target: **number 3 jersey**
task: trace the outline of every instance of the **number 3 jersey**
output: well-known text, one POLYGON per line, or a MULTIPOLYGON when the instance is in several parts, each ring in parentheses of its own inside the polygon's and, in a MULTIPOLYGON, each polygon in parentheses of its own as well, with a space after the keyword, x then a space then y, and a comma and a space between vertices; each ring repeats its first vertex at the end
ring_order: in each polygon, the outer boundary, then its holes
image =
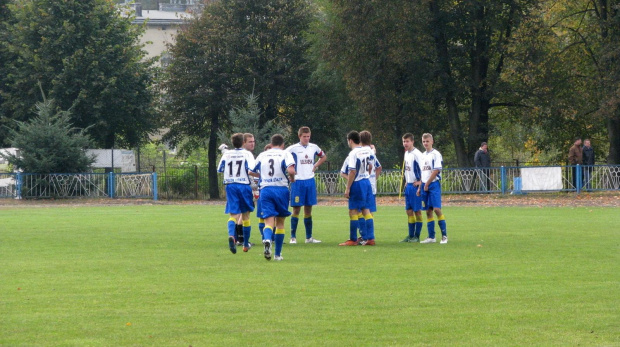
POLYGON ((250 185, 251 179, 248 174, 248 171, 255 167, 256 164, 253 155, 245 149, 239 148, 240 149, 228 150, 223 154, 218 167, 218 172, 224 173, 224 184, 230 184, 234 183, 250 185))
POLYGON ((277 148, 275 148, 261 153, 256 159, 256 164, 252 171, 256 173, 260 173, 259 185, 261 189, 270 186, 279 186, 288 187, 289 181, 286 173, 288 167, 294 165, 295 163, 293 156, 287 151, 277 148))

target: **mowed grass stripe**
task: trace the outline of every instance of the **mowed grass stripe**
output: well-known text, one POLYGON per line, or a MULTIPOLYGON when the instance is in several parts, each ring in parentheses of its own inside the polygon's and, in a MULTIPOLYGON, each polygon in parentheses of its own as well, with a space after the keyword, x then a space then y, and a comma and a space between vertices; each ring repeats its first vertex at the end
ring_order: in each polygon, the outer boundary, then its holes
MULTIPOLYGON (((375 217, 377 247, 338 247, 348 236, 348 217, 345 207, 314 207, 314 234, 323 244, 284 245, 284 262, 266 262, 259 247, 232 256, 227 247, 224 206, 191 205, 187 206, 132 206, 21 208, 0 210, 2 221, 0 237, 0 345, 84 345, 95 346, 128 345, 313 345, 613 345, 620 344, 620 272, 620 214, 613 208, 445 207, 450 241, 448 245, 398 243, 406 234, 406 218, 402 206, 381 207, 375 217)), ((252 218, 253 241, 259 243, 257 220, 252 218)), ((304 237, 302 222, 297 236, 304 237)), ((287 239, 291 231, 287 220, 287 239)))

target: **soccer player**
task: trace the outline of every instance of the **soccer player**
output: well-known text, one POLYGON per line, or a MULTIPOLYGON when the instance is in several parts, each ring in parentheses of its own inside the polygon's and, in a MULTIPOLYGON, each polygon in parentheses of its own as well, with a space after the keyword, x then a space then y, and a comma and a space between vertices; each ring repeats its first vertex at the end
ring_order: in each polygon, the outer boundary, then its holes
MULTIPOLYGON (((255 146, 255 139, 253 134, 249 133, 243 133, 243 145, 242 147, 253 155, 253 153, 255 146)), ((239 246, 244 245, 243 225, 241 217, 239 218, 236 225, 235 229, 236 235, 236 245, 239 246)), ((254 196, 256 197, 258 194, 258 187, 257 182, 253 179, 251 179, 250 184, 254 196)), ((223 154, 228 150, 227 145, 223 144, 218 148, 223 154)), ((252 243, 248 243, 250 247, 254 245, 252 243)))
MULTIPOLYGON (((255 192, 254 196, 256 200, 256 213, 259 218, 259 230, 261 235, 261 239, 262 241, 264 226, 265 228, 265 222, 263 218, 262 217, 262 206, 260 200, 260 179, 257 184, 258 188, 257 192, 259 193, 257 195, 255 192)), ((272 148, 270 143, 266 145, 265 144, 264 151, 266 151, 272 148)))
POLYGON ((261 217, 265 220, 265 225, 263 233, 264 257, 270 261, 272 257, 272 237, 275 227, 275 255, 274 259, 277 261, 283 260, 281 252, 285 234, 284 226, 285 218, 292 214, 287 210, 290 202, 289 181, 295 182, 295 171, 294 160, 291 154, 284 150, 284 139, 282 135, 278 134, 272 136, 271 141, 272 148, 262 153, 257 157, 256 165, 252 171, 252 175, 260 178, 260 183, 261 189, 260 198, 262 213, 261 217))
POLYGON ((422 183, 418 188, 417 195, 422 197, 422 210, 426 210, 427 220, 428 237, 419 243, 435 243, 435 223, 433 217, 433 211, 435 212, 442 235, 441 244, 447 244, 448 242, 445 217, 441 210, 441 184, 442 156, 437 150, 433 148, 433 138, 431 134, 427 133, 422 135, 422 142, 426 151, 423 153, 422 160, 421 175, 422 183))
POLYGON ((231 215, 228 221, 229 246, 231 253, 236 254, 236 234, 235 229, 238 220, 242 220, 244 241, 243 246, 243 251, 246 252, 250 249, 249 241, 251 230, 249 215, 254 209, 253 196, 250 185, 251 179, 248 174, 249 170, 255 166, 254 156, 245 149, 241 148, 243 144, 243 134, 236 133, 231 136, 231 141, 235 149, 226 151, 223 155, 218 166, 218 172, 224 173, 224 183, 226 187, 227 202, 225 212, 231 215))
MULTIPOLYGON (((376 156, 376 149, 374 145, 372 145, 372 136, 370 132, 365 130, 365 131, 360 132, 360 140, 362 147, 370 148, 374 156, 374 161, 369 176, 369 181, 371 185, 372 191, 372 198, 369 209, 371 215, 376 212, 377 208, 376 207, 377 179, 381 172, 382 168, 380 163, 376 156)), ((365 226, 365 218, 361 211, 360 211, 358 215, 358 221, 359 225, 365 226)), ((357 240, 359 245, 365 245, 367 239, 366 235, 361 235, 361 237, 357 240)), ((365 228, 360 228, 360 234, 365 228)))
POLYGON ((350 222, 350 239, 338 245, 343 246, 353 246, 358 245, 357 238, 357 230, 360 226, 363 234, 367 239, 365 245, 375 246, 374 231, 374 221, 369 209, 372 203, 372 188, 369 181, 369 176, 373 166, 374 156, 369 147, 362 147, 360 143, 360 134, 356 131, 351 131, 347 136, 348 145, 352 149, 347 158, 348 171, 347 180, 347 184, 344 196, 348 199, 350 222), (360 210, 365 218, 365 223, 359 224, 358 217, 360 210))
POLYGON ((303 220, 306 232, 306 236, 305 243, 319 243, 322 241, 313 238, 312 206, 317 204, 317 194, 314 171, 327 159, 326 155, 315 143, 310 143, 311 131, 309 127, 303 126, 298 131, 299 143, 289 146, 286 150, 291 153, 295 161, 296 179, 291 185, 291 206, 293 210, 291 218, 291 235, 290 244, 296 244, 296 233, 299 220, 299 216, 302 205, 304 208, 304 218, 303 220), (315 163, 315 157, 320 158, 315 163))
POLYGON ((419 239, 423 223, 422 218, 422 197, 417 195, 417 190, 421 183, 421 174, 422 152, 417 149, 414 145, 414 136, 410 133, 405 133, 402 138, 402 143, 405 150, 404 159, 404 172, 406 184, 405 189, 405 207, 408 218, 408 236, 400 242, 419 242, 419 239))

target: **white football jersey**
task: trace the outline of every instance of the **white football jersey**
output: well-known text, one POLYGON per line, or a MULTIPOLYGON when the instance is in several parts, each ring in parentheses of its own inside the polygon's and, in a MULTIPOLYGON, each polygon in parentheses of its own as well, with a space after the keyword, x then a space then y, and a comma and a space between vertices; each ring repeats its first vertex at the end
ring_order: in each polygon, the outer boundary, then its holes
POLYGON ((404 157, 404 174, 406 179, 406 183, 413 183, 421 180, 421 173, 422 161, 423 153, 414 147, 412 151, 406 151, 404 157))
POLYGON ((435 148, 430 151, 422 152, 422 161, 421 174, 422 182, 426 183, 435 169, 440 171, 433 181, 437 181, 441 179, 442 161, 443 161, 442 156, 435 148))
POLYGON ((259 184, 261 188, 272 186, 281 186, 288 187, 289 181, 287 174, 287 168, 295 164, 293 157, 289 152, 278 148, 273 148, 260 154, 256 159, 256 166, 251 170, 256 173, 260 173, 260 177, 259 184))
POLYGON ((248 171, 255 167, 255 161, 253 155, 245 149, 239 148, 240 149, 229 150, 225 151, 218 166, 218 172, 224 173, 224 184, 238 183, 243 184, 250 184, 252 180, 248 174, 248 171))
POLYGON ((368 170, 368 163, 373 164, 375 157, 370 147, 355 147, 349 154, 347 158, 348 171, 352 170, 356 170, 355 181, 358 181, 369 178, 370 174, 368 170))
POLYGON ((369 180, 371 184, 373 195, 377 195, 377 186, 376 169, 381 166, 379 160, 375 157, 373 165, 371 172, 369 176, 369 180))
POLYGON ((310 143, 306 146, 302 145, 301 143, 297 143, 285 149, 292 154, 296 165, 296 180, 305 180, 314 178, 313 168, 315 163, 315 157, 323 158, 325 154, 316 144, 310 143))

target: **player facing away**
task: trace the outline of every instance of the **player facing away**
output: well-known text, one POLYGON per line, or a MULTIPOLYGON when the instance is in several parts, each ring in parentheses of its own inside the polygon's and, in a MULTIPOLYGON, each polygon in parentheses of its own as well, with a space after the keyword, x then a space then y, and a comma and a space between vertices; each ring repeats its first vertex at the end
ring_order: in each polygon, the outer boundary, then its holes
MULTIPOLYGON (((372 134, 368 131, 365 130, 360 132, 360 140, 362 147, 370 148, 374 157, 373 165, 369 174, 369 181, 371 185, 372 191, 372 200, 370 201, 370 205, 369 210, 372 216, 377 211, 376 204, 377 183, 377 179, 381 173, 382 169, 381 165, 376 155, 376 149, 374 145, 372 145, 372 134)), ((361 235, 362 229, 358 229, 360 230, 360 238, 357 239, 359 245, 365 245, 368 239, 366 235, 361 235)), ((365 225, 365 218, 362 212, 359 210, 358 217, 358 225, 365 225)))
POLYGON ((372 195, 372 189, 369 181, 369 177, 374 160, 374 156, 370 148, 361 146, 360 135, 357 131, 351 131, 347 136, 348 145, 352 149, 347 158, 348 171, 347 180, 347 184, 344 196, 349 199, 350 235, 349 240, 339 244, 341 246, 353 246, 358 245, 357 240, 357 230, 359 226, 362 233, 367 239, 365 245, 375 246, 374 227, 374 221, 369 209, 374 198, 372 195), (365 223, 359 223, 359 217, 358 217, 360 210, 365 218, 365 223))
POLYGON ((289 146, 286 150, 291 153, 295 161, 295 166, 296 174, 295 181, 291 185, 291 206, 293 210, 291 218, 291 235, 290 244, 296 244, 296 234, 301 208, 303 205, 304 211, 304 215, 303 222, 305 227, 306 235, 305 243, 319 243, 322 241, 313 238, 312 206, 317 204, 317 194, 314 171, 327 159, 326 155, 315 143, 310 143, 311 131, 309 127, 303 126, 298 131, 299 143, 289 146), (315 163, 315 157, 320 158, 315 163))
POLYGON ((284 260, 281 254, 285 233, 284 226, 285 218, 292 214, 287 210, 290 202, 289 181, 294 182, 295 178, 295 171, 294 160, 291 154, 284 150, 284 139, 282 135, 278 134, 272 136, 271 141, 272 148, 260 154, 257 158, 255 166, 251 175, 260 177, 261 192, 259 197, 262 211, 262 217, 265 221, 265 225, 263 233, 264 257, 270 261, 272 257, 272 237, 275 227, 275 261, 284 260))
POLYGON ((427 133, 422 135, 422 142, 425 149, 422 158, 421 176, 422 184, 418 187, 417 194, 422 197, 422 210, 426 210, 427 220, 428 238, 419 243, 435 243, 435 223, 433 217, 433 211, 435 212, 442 235, 441 244, 448 243, 445 217, 441 210, 441 183, 442 157, 438 150, 433 148, 433 138, 431 134, 427 133))
POLYGON ((405 133, 402 138, 402 143, 405 151, 404 158, 404 174, 406 183, 405 190, 405 208, 408 218, 408 236, 400 242, 419 242, 419 240, 423 223, 421 209, 422 211, 422 197, 417 194, 418 187, 422 184, 421 175, 422 152, 417 149, 414 145, 414 136, 410 133, 405 133))
POLYGON ((236 255, 236 233, 235 229, 238 220, 242 220, 244 238, 243 251, 247 252, 250 247, 249 242, 251 231, 249 215, 254 209, 253 197, 252 190, 250 186, 251 179, 248 172, 251 168, 255 167, 255 161, 253 155, 245 149, 241 148, 243 144, 243 134, 238 133, 231 135, 231 141, 235 149, 226 151, 223 155, 218 166, 218 172, 223 173, 227 199, 225 213, 231 214, 228 222, 229 248, 232 253, 236 255))
MULTIPOLYGON (((254 178, 258 181, 257 184, 258 188, 257 193, 253 194, 256 199, 256 213, 259 219, 259 230, 261 235, 261 239, 262 241, 264 226, 265 228, 265 222, 263 218, 262 217, 262 207, 260 199, 260 181, 257 176, 254 178)), ((265 144, 264 151, 266 151, 272 148, 271 144, 270 143, 266 145, 265 144)), ((273 236, 272 239, 273 241, 273 236)))

